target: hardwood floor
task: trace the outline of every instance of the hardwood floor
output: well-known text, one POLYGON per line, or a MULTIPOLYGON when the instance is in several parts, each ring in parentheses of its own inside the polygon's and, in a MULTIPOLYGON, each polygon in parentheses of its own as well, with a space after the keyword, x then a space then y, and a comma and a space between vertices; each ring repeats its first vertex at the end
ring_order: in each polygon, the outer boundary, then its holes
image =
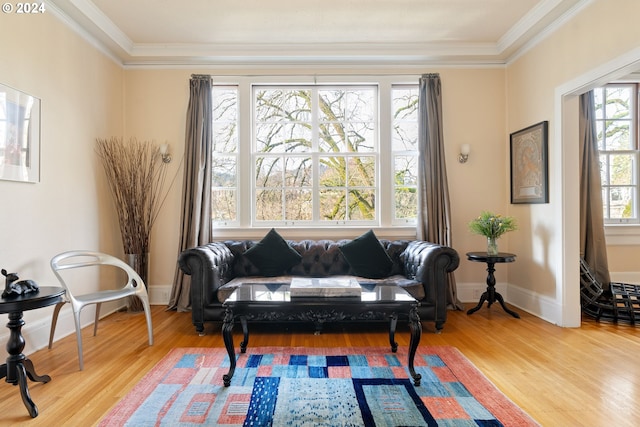
MULTIPOLYGON (((637 327, 585 321, 581 328, 570 329, 557 327, 521 311, 522 319, 514 319, 495 305, 490 310, 485 307, 468 317, 464 312, 451 312, 442 334, 434 334, 432 324, 425 323, 421 345, 454 345, 483 372, 499 389, 544 426, 636 426, 640 417, 640 408, 636 402, 640 401, 640 332, 637 327)), ((223 347, 219 324, 208 324, 205 336, 198 336, 191 324, 190 313, 166 312, 162 306, 154 306, 153 313, 155 345, 147 346, 145 321, 143 314, 117 313, 101 320, 97 338, 92 336, 92 327, 83 330, 85 370, 79 372, 74 336, 68 336, 55 343, 53 349, 44 349, 29 355, 38 373, 51 375, 52 381, 46 384, 29 382, 31 395, 41 414, 31 420, 20 398, 19 388, 5 384, 0 385, 0 425, 27 424, 31 426, 94 426, 139 380, 156 363, 173 347, 223 347)), ((249 346, 388 346, 388 335, 384 326, 350 326, 328 325, 322 335, 313 335, 311 327, 290 325, 285 331, 276 332, 274 328, 256 327, 251 329, 249 346)), ((408 345, 408 328, 399 326, 396 339, 400 345, 408 345)))

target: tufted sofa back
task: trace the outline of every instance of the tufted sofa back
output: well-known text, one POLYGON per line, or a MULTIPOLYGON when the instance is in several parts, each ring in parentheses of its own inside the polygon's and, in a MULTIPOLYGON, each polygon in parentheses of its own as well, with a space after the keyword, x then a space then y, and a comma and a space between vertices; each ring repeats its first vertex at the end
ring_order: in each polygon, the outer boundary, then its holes
MULTIPOLYGON (((318 277, 351 274, 350 267, 339 248, 350 240, 333 241, 329 240, 313 240, 291 241, 287 241, 302 257, 301 261, 285 273, 299 276, 318 277)), ((244 252, 259 242, 251 240, 234 241, 223 242, 233 254, 234 260, 229 277, 257 276, 261 273, 252 262, 244 256, 244 252)), ((390 275, 404 274, 404 263, 401 257, 409 242, 408 240, 391 241, 380 238, 380 242, 393 262, 393 266, 390 275)))

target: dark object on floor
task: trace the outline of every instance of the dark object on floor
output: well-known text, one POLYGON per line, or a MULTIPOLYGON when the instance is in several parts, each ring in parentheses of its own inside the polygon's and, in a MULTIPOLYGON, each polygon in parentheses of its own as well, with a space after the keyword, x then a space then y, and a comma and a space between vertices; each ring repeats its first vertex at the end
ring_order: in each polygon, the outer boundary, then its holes
POLYGON ((614 282, 610 282, 610 291, 605 291, 602 285, 596 278, 594 273, 582 258, 580 260, 580 275, 581 287, 580 287, 582 311, 586 314, 598 320, 623 321, 634 325, 637 317, 640 321, 640 285, 614 282))
POLYGON ((32 292, 36 292, 39 290, 38 286, 34 281, 30 280, 19 280, 17 273, 9 273, 4 269, 2 269, 1 272, 6 278, 5 288, 2 294, 2 298, 16 295, 20 295, 32 292))

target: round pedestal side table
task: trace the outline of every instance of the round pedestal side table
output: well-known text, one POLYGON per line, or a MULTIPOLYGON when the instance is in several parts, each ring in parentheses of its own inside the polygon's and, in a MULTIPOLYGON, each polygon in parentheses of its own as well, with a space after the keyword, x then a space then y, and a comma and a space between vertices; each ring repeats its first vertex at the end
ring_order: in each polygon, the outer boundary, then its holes
POLYGON ((486 281, 487 286, 486 291, 482 294, 479 302, 477 306, 467 311, 468 315, 472 314, 480 309, 486 300, 488 309, 496 301, 500 303, 504 311, 516 318, 520 318, 520 315, 516 312, 506 307, 503 297, 495 290, 495 285, 496 281, 494 275, 496 263, 509 263, 515 261, 516 255, 509 253, 504 253, 500 252, 496 255, 489 255, 485 252, 470 252, 466 254, 469 261, 482 262, 487 264, 487 271, 488 273, 486 281))
POLYGON ((38 411, 29 394, 27 378, 33 381, 47 383, 52 379, 47 375, 36 375, 33 364, 22 352, 25 346, 25 341, 21 331, 24 324, 23 315, 24 311, 46 307, 62 301, 65 290, 60 287, 40 287, 38 291, 4 298, 0 298, 0 314, 8 313, 9 317, 7 327, 11 332, 6 347, 8 354, 5 364, 0 365, 0 379, 5 377, 7 383, 19 386, 23 402, 32 418, 37 417, 38 411))

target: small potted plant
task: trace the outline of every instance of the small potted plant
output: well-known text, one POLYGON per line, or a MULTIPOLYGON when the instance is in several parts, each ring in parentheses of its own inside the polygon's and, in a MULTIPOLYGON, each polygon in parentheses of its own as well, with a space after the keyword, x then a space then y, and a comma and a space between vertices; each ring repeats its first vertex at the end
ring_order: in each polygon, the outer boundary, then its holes
POLYGON ((504 216, 486 211, 483 211, 480 215, 468 224, 469 229, 472 233, 482 235, 487 238, 487 255, 494 256, 498 254, 498 248, 497 239, 507 232, 512 231, 517 229, 517 225, 515 219, 509 216, 504 216))

